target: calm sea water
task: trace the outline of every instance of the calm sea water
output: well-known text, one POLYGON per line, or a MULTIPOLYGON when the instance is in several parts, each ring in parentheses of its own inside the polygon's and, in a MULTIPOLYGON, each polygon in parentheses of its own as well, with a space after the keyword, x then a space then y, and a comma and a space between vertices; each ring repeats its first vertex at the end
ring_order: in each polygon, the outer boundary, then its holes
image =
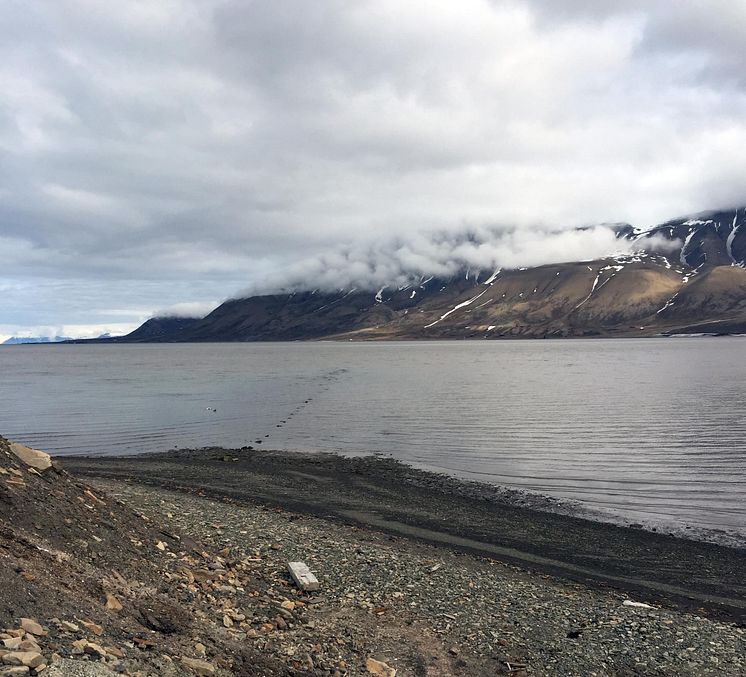
POLYGON ((593 511, 647 524, 724 530, 746 539, 746 338, 694 338, 684 339, 457 342, 6 346, 0 348, 0 434, 56 454, 125 454, 209 445, 240 446, 262 440, 264 448, 339 451, 352 454, 383 452, 417 466, 578 501, 593 511))

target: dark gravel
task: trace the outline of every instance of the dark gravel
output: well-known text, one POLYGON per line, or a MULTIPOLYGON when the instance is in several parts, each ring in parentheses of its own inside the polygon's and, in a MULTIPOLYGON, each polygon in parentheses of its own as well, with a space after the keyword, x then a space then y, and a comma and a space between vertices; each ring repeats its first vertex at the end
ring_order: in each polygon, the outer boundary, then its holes
POLYGON ((356 524, 519 565, 528 569, 602 588, 609 587, 677 609, 688 610, 724 620, 746 622, 746 587, 742 584, 746 563, 746 551, 647 531, 601 523, 551 511, 551 500, 417 470, 385 457, 346 458, 334 455, 242 450, 204 449, 175 451, 160 455, 119 458, 63 458, 63 465, 84 476, 132 480, 166 488, 198 489, 208 495, 273 505, 350 524, 356 524))
POLYGON ((270 507, 257 506, 230 499, 219 501, 183 492, 172 492, 136 484, 98 480, 95 485, 142 511, 153 520, 195 536, 215 549, 229 548, 233 558, 249 557, 256 577, 269 582, 258 602, 268 609, 254 621, 259 624, 277 612, 278 603, 292 593, 283 584, 287 560, 304 559, 319 578, 323 587, 302 610, 286 613, 290 628, 269 638, 250 630, 244 639, 256 652, 305 664, 318 637, 327 637, 322 660, 315 655, 317 669, 326 664, 328 674, 365 675, 365 657, 373 655, 398 669, 398 677, 414 675, 622 676, 746 675, 746 631, 740 626, 654 605, 648 608, 623 605, 630 597, 623 592, 596 589, 525 570, 496 561, 371 530, 270 507))

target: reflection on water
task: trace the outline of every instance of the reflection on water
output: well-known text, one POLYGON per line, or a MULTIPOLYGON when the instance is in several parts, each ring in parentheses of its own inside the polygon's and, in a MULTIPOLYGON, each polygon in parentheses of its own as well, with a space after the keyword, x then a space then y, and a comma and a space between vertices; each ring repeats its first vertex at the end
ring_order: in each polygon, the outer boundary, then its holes
POLYGON ((742 357, 746 342, 741 338, 653 340, 257 344, 9 346, 0 348, 0 434, 55 453, 131 453, 208 445, 239 446, 260 442, 267 448, 335 450, 350 453, 384 452, 416 465, 484 481, 518 487, 580 501, 590 507, 642 521, 651 520, 746 532, 746 368, 742 357))

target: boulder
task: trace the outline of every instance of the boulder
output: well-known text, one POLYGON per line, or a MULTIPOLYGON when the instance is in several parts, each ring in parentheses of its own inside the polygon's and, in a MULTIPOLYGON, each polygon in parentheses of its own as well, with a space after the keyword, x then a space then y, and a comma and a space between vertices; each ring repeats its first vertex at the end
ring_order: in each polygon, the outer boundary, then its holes
POLYGON ((42 472, 50 468, 52 465, 51 457, 45 452, 28 447, 18 443, 11 443, 10 448, 11 452, 27 465, 37 470, 42 472))

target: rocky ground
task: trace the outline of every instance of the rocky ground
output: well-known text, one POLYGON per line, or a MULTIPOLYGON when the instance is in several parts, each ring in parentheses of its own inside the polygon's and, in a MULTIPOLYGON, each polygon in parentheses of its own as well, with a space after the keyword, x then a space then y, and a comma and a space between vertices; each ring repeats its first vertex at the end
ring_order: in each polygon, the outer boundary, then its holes
POLYGON ((692 614, 619 590, 598 588, 385 532, 241 498, 210 496, 198 488, 173 491, 136 482, 95 478, 87 484, 53 466, 39 469, 22 461, 0 437, 0 630, 0 674, 97 675, 400 675, 584 675, 609 676, 746 675, 746 629, 740 624, 692 614), (320 591, 302 593, 287 574, 287 561, 304 560, 321 581, 320 591))

